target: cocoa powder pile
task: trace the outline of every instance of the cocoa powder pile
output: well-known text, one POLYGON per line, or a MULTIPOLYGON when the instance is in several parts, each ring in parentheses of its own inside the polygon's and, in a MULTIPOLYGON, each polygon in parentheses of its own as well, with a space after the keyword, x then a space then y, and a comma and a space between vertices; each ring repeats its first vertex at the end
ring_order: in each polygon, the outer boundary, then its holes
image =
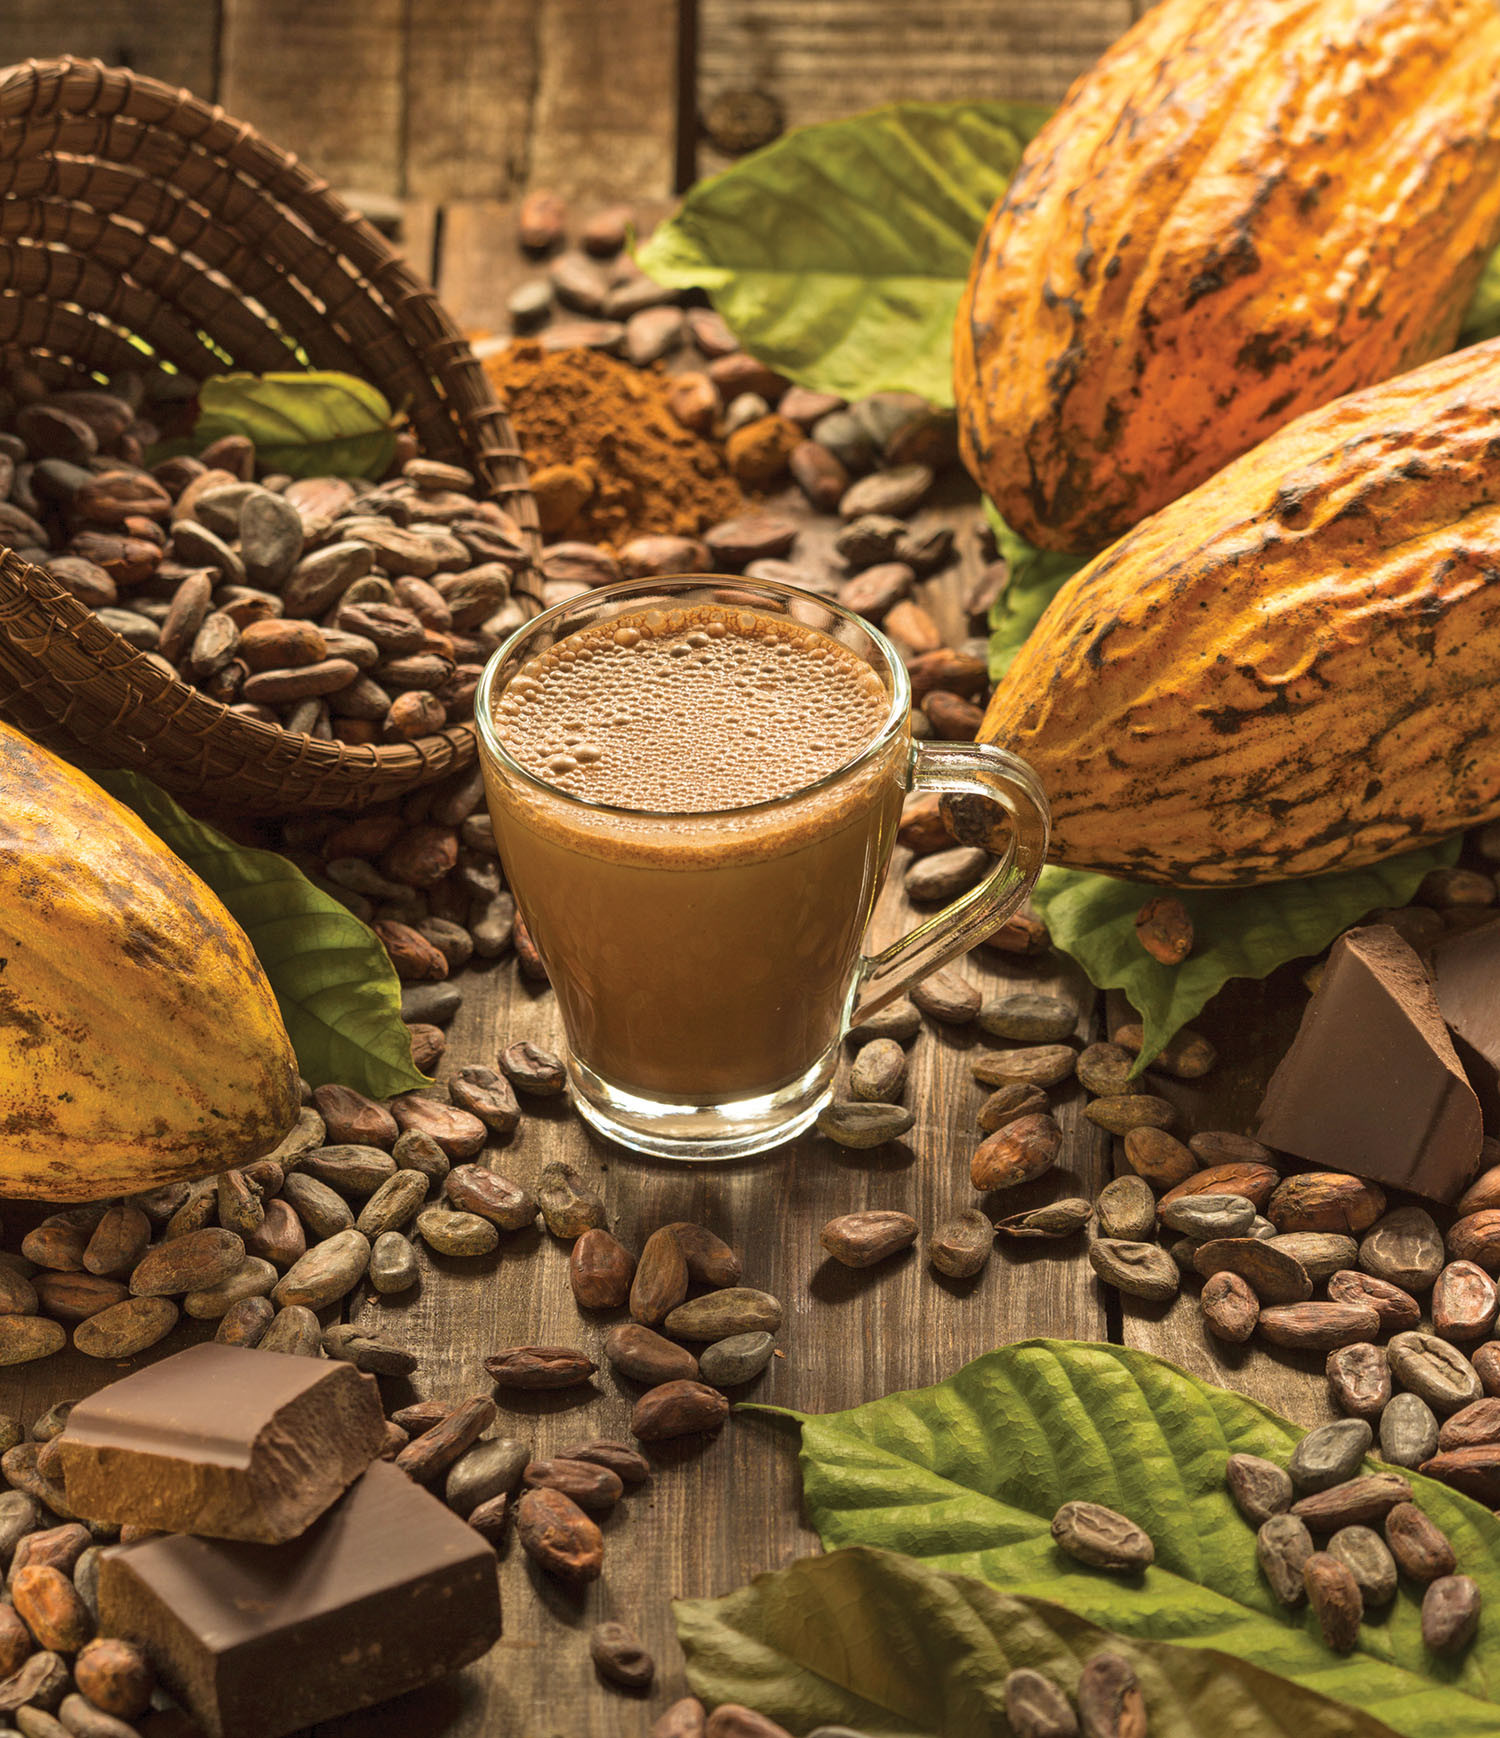
POLYGON ((734 516, 743 503, 717 448, 677 424, 668 409, 666 379, 641 371, 600 352, 576 348, 547 353, 537 344, 517 344, 486 360, 484 367, 507 409, 526 459, 544 533, 612 545, 641 534, 696 535, 712 524, 734 516))

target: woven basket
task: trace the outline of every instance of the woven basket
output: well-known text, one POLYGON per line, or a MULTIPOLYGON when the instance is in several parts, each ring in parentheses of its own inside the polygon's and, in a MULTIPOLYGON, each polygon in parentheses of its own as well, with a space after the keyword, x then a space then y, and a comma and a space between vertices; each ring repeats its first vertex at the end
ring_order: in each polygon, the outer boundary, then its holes
MULTIPOLYGON (((464 465, 521 526, 534 558, 540 545, 536 512, 513 431, 468 344, 437 301, 379 234, 293 156, 190 93, 97 62, 63 59, 11 67, 0 76, 0 348, 21 352, 48 377, 74 385, 159 361, 197 378, 221 370, 339 369, 367 379, 407 412, 424 455, 464 465)), ((473 762, 474 729, 465 723, 408 744, 374 747, 318 740, 238 715, 156 668, 41 569, 7 552, 0 559, 0 712, 29 734, 88 764, 132 767, 205 806, 257 815, 358 807, 388 799, 473 762)), ((534 562, 514 583, 527 611, 540 607, 540 579, 534 562)))

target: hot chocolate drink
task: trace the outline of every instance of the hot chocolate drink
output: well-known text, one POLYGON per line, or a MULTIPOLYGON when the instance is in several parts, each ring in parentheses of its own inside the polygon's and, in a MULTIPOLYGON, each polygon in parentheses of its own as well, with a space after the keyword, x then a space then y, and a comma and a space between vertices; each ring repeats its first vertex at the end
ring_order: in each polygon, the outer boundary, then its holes
POLYGON ((786 617, 715 602, 642 608, 575 633, 532 657, 499 692, 491 712, 495 735, 526 777, 486 761, 491 811, 507 877, 551 974, 578 1063, 618 1088, 650 1098, 708 1104, 774 1091, 818 1068, 839 1039, 861 939, 898 826, 909 748, 904 720, 888 730, 893 699, 878 671, 838 641, 786 617))

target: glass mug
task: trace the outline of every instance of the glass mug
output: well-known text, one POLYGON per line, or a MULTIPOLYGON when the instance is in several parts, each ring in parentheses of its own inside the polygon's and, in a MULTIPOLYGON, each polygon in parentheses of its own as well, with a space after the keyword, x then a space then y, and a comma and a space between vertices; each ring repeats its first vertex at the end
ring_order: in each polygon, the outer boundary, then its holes
POLYGON ((849 1027, 991 932, 1022 905, 1042 867, 1048 839, 1049 811, 1037 778, 1023 761, 994 745, 911 740, 909 677, 894 647, 872 625, 829 601, 786 584, 714 576, 682 576, 606 586, 554 607, 523 625, 490 657, 475 694, 480 754, 495 834, 507 881, 557 994, 567 1036, 569 1076, 577 1110, 597 1131, 640 1154, 690 1160, 741 1158, 779 1144, 809 1126, 828 1101, 841 1040, 849 1027), (887 699, 880 727, 853 759, 802 789, 746 806, 679 813, 609 806, 561 789, 511 756, 497 730, 496 709, 530 660, 577 633, 629 616, 659 617, 703 605, 796 623, 835 640, 873 671, 887 699), (882 952, 865 957, 859 947, 891 858, 903 800, 912 791, 981 795, 1000 805, 1011 822, 1008 847, 977 885, 882 952))

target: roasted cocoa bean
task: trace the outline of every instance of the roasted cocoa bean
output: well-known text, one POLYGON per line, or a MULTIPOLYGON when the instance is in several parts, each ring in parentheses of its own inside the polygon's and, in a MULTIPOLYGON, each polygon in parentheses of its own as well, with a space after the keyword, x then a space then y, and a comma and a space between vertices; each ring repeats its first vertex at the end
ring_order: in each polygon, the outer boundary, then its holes
POLYGON ((901 1095, 907 1068, 907 1055, 901 1044, 892 1038, 870 1040, 858 1051, 850 1071, 849 1089, 852 1099, 869 1102, 895 1102, 901 1095))
POLYGON ((698 1284, 718 1289, 739 1285, 743 1272, 741 1256, 725 1241, 709 1229, 695 1223, 678 1221, 666 1227, 676 1236, 686 1261, 690 1278, 698 1284))
POLYGON ((1443 1422, 1438 1435, 1438 1448, 1443 1451, 1500 1442, 1500 1399, 1486 1398, 1469 1404, 1443 1422))
POLYGON ((552 1161, 543 1166, 535 1190, 537 1201, 549 1231, 560 1239, 573 1240, 589 1229, 604 1226, 606 1217, 603 1199, 575 1167, 560 1161, 552 1161))
MULTIPOLYGON (((1221 1272, 1232 1272, 1247 1282, 1261 1303, 1274 1306, 1297 1304, 1311 1298, 1313 1286, 1305 1268, 1292 1256, 1261 1239, 1244 1236, 1214 1238, 1204 1243, 1194 1255, 1194 1268, 1206 1278, 1221 1272)), ((1191 1197, 1177 1205, 1180 1210, 1198 1199, 1218 1200, 1222 1197, 1191 1197)))
POLYGON ((533 1390, 563 1388, 587 1382, 596 1369, 595 1363, 583 1352, 575 1348, 541 1345, 529 1345, 503 1349, 483 1359, 485 1370, 498 1387, 533 1390))
POLYGON ((1053 1517, 1051 1531, 1053 1539, 1069 1556, 1092 1566, 1125 1574, 1141 1572, 1154 1561, 1154 1546, 1145 1531, 1127 1517, 1102 1505, 1074 1500, 1061 1506, 1053 1517))
POLYGON ((1315 1172, 1296 1174, 1279 1182, 1264 1210, 1280 1232, 1360 1233, 1368 1229, 1385 1211, 1385 1192, 1376 1184, 1341 1172, 1315 1172))
POLYGON ((516 1533, 524 1551, 545 1572, 571 1584, 596 1580, 602 1572, 603 1538, 596 1524, 565 1494, 553 1488, 539 1487, 524 1492, 516 1505, 516 1533))
POLYGON ((918 1235, 917 1221, 908 1214, 884 1210, 870 1210, 840 1216, 825 1224, 820 1234, 820 1242, 829 1255, 846 1267, 863 1268, 877 1264, 910 1247, 918 1235))
POLYGON ((767 1292, 740 1286, 710 1292, 681 1304, 667 1316, 664 1325, 667 1334, 692 1341, 712 1341, 751 1331, 778 1332, 782 1319, 782 1306, 779 1300, 767 1292))
POLYGON ((1200 1295, 1200 1304, 1207 1327, 1219 1339, 1238 1344, 1247 1341, 1253 1333, 1260 1314, 1260 1305, 1255 1293, 1246 1281, 1236 1273, 1220 1270, 1205 1282, 1200 1295))
POLYGON ((620 1324, 610 1330, 604 1341, 604 1353, 610 1364, 622 1374, 637 1382, 654 1385, 680 1380, 696 1380, 699 1374, 698 1360, 690 1351, 646 1327, 632 1322, 620 1324))
POLYGON ((1279 1172, 1265 1164, 1229 1162, 1209 1166, 1171 1188, 1162 1198, 1162 1204, 1167 1205, 1188 1195, 1207 1193, 1240 1195, 1252 1201, 1258 1211, 1262 1212, 1279 1178, 1279 1172))
POLYGON ((1008 1673, 1003 1688, 1007 1721, 1014 1738, 1077 1738, 1079 1727, 1072 1706, 1060 1688, 1040 1672, 1025 1667, 1008 1673))
POLYGON ((1156 1226, 1156 1201, 1150 1184, 1134 1173, 1111 1180, 1101 1191, 1095 1203, 1095 1213, 1101 1235, 1114 1240, 1137 1241, 1148 1238, 1156 1226))
POLYGON ((1453 1261, 1441 1269, 1433 1286, 1431 1304, 1433 1331, 1444 1340, 1464 1343, 1485 1337, 1493 1328, 1500 1301, 1495 1282, 1481 1267, 1471 1261, 1453 1261))
POLYGON ((604 1514, 614 1507, 623 1493, 623 1481, 613 1470, 596 1462, 574 1461, 558 1457, 528 1462, 523 1472, 523 1482, 529 1487, 542 1487, 560 1490, 587 1512, 604 1514))
POLYGON ((1126 1160, 1133 1170, 1158 1189, 1169 1190, 1184 1182, 1197 1172, 1197 1162, 1190 1149, 1162 1129, 1146 1125, 1128 1130, 1124 1137, 1124 1149, 1126 1160))
POLYGON ((635 1259, 613 1235, 604 1229, 596 1227, 584 1232, 573 1245, 569 1259, 569 1281, 579 1307, 593 1309, 615 1309, 623 1307, 629 1299, 636 1266, 635 1259))
POLYGON ((1091 1101, 1084 1110, 1085 1117, 1099 1127, 1113 1134, 1122 1136, 1140 1127, 1169 1128, 1176 1119, 1176 1111, 1168 1101, 1148 1094, 1128 1093, 1091 1101))
POLYGON ((1265 1338, 1275 1345, 1298 1350, 1328 1351, 1358 1341, 1370 1340, 1379 1330, 1379 1319, 1373 1308, 1354 1304, 1311 1302, 1263 1309, 1258 1326, 1265 1338))
POLYGON ((819 1113, 816 1126, 819 1133, 845 1147, 857 1150, 869 1150, 899 1138, 909 1132, 915 1121, 913 1111, 899 1105, 834 1099, 819 1113))
POLYGON ((655 1441, 719 1429, 728 1417, 729 1403, 722 1393, 700 1382, 679 1380, 653 1387, 636 1402, 630 1422, 631 1432, 642 1441, 655 1441))
POLYGON ((1303 1576, 1309 1600, 1318 1619, 1325 1644, 1334 1652, 1349 1653, 1356 1645, 1364 1608, 1359 1586, 1350 1568, 1325 1551, 1313 1553, 1303 1566, 1303 1576))
POLYGON ((1421 1607, 1421 1629, 1424 1645, 1432 1652, 1443 1655, 1456 1654, 1469 1645, 1477 1630, 1481 1608, 1481 1592, 1477 1582, 1467 1575, 1448 1575, 1434 1580, 1428 1587, 1421 1607))
POLYGON ((1256 1544, 1257 1560, 1274 1596, 1284 1606, 1295 1608, 1305 1602, 1307 1591, 1303 1571, 1315 1548, 1306 1523, 1291 1513, 1276 1513, 1265 1520, 1258 1529, 1256 1544))
POLYGON ((1453 1547, 1441 1529, 1415 1503, 1407 1502, 1394 1506, 1386 1516, 1384 1524, 1385 1538, 1402 1573, 1422 1585, 1454 1573, 1456 1562, 1453 1547))
POLYGON ((1061 1148, 1062 1134, 1060 1127, 1049 1114, 1031 1114, 1013 1120, 988 1137, 973 1154, 970 1167, 973 1188, 984 1191, 1014 1187, 1037 1179, 1053 1165, 1061 1148))
POLYGON ((1231 1495, 1244 1518, 1257 1528, 1272 1516, 1285 1513, 1293 1501, 1293 1485, 1289 1474, 1274 1462, 1248 1454, 1232 1454, 1227 1462, 1226 1479, 1231 1495))
MULTIPOLYGON (((1367 1305, 1375 1309, 1384 1332, 1402 1332, 1417 1328, 1421 1318, 1420 1304, 1409 1293, 1384 1280, 1346 1268, 1340 1268, 1328 1274, 1328 1294, 1331 1301, 1367 1305)), ((1313 1278, 1323 1277, 1310 1268, 1313 1278)), ((1275 1246, 1282 1247, 1278 1238, 1275 1246)), ((1348 1240, 1336 1239, 1340 1244, 1348 1240)))
POLYGON ((1419 1332, 1399 1333, 1388 1342, 1387 1355, 1394 1377, 1406 1390, 1418 1394, 1442 1417, 1483 1396, 1482 1384, 1473 1366, 1458 1349, 1436 1336, 1419 1332))
POLYGON ((1415 1468, 1430 1458, 1437 1448, 1439 1429, 1437 1419, 1425 1400, 1413 1393, 1404 1392, 1393 1394, 1381 1414, 1379 1427, 1382 1458, 1394 1465, 1415 1468))
POLYGON ((971 1279, 982 1270, 989 1260, 994 1240, 994 1226, 983 1212, 970 1208, 947 1220, 932 1236, 926 1246, 927 1256, 933 1267, 950 1278, 971 1279))
POLYGON ((1411 1501, 1411 1487, 1407 1481, 1395 1474, 1384 1473, 1358 1477, 1302 1498, 1293 1505, 1291 1513, 1301 1519, 1314 1533, 1331 1533, 1345 1526, 1380 1522, 1396 1503, 1411 1501))
POLYGON ((1374 1421, 1379 1419, 1392 1394, 1391 1372, 1383 1348, 1371 1342, 1356 1342, 1330 1352, 1325 1363, 1325 1372, 1335 1399, 1343 1411, 1354 1417, 1374 1421))
POLYGON ((443 1181, 443 1195, 455 1209, 483 1217, 502 1230, 511 1231, 530 1227, 536 1219, 537 1203, 527 1190, 499 1173, 477 1164, 466 1164, 453 1167, 443 1181))
POLYGON ((1132 1666, 1120 1655, 1101 1651, 1085 1662, 1076 1690, 1083 1738, 1146 1738, 1148 1727, 1144 1697, 1132 1666))
POLYGON ((1027 1239, 1033 1238, 1058 1239, 1075 1235, 1087 1226, 1092 1216, 1092 1207, 1088 1201, 1080 1198, 1067 1198, 1046 1206, 1003 1217, 995 1222, 995 1231, 1008 1237, 1027 1239))
POLYGON ((982 1132, 992 1133, 1025 1116, 1044 1113, 1049 1109, 1047 1095, 1041 1088, 1020 1083, 999 1088, 989 1095, 981 1106, 977 1118, 978 1125, 982 1132))
POLYGON ((590 1656, 599 1675, 607 1681, 628 1689, 645 1689, 653 1681, 655 1667, 652 1657, 634 1633, 622 1623, 612 1621, 598 1624, 590 1632, 589 1643, 590 1656))
POLYGON ((1352 1479, 1373 1443, 1373 1432, 1366 1419, 1350 1418, 1327 1423, 1308 1431, 1295 1446, 1288 1465, 1288 1472, 1299 1494, 1324 1490, 1352 1479))
POLYGON ((1169 1302, 1180 1290, 1180 1275, 1176 1264, 1168 1253, 1153 1243, 1096 1238, 1089 1246, 1089 1259, 1095 1273, 1103 1281, 1129 1294, 1154 1303, 1169 1302))
POLYGON ((1419 1297, 1430 1290, 1444 1263, 1443 1237, 1431 1215, 1424 1209, 1408 1205, 1386 1213, 1370 1227, 1361 1241, 1358 1260, 1360 1269, 1419 1297))
POLYGON ((973 1075, 982 1084, 993 1087, 1021 1084, 1043 1088, 1059 1085, 1074 1073, 1078 1053, 1067 1045, 1055 1044, 980 1053, 971 1063, 973 1075))
POLYGON ((1397 1566, 1391 1551, 1381 1536, 1368 1527, 1356 1526, 1342 1529, 1331 1537, 1327 1545, 1328 1553, 1347 1568, 1355 1578, 1365 1610, 1384 1607, 1395 1597, 1398 1581, 1397 1566))

